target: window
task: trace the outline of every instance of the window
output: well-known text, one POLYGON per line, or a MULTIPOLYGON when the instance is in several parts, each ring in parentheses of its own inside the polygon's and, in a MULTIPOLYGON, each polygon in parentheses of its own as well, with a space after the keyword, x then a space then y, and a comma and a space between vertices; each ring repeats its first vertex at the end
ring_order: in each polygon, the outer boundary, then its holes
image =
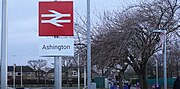
POLYGON ((18 76, 21 76, 21 73, 19 72, 15 74, 18 76))
POLYGON ((73 71, 73 75, 71 76, 77 76, 77 71, 73 71))
POLYGON ((8 76, 12 76, 12 72, 8 72, 8 76))

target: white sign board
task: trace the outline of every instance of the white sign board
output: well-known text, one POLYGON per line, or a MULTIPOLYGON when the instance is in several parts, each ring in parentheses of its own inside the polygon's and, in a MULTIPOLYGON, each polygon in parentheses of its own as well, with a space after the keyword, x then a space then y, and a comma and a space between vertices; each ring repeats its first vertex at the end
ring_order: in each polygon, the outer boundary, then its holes
POLYGON ((47 57, 62 56, 74 56, 74 39, 72 38, 39 38, 39 43, 40 41, 39 46, 39 50, 40 56, 47 57))

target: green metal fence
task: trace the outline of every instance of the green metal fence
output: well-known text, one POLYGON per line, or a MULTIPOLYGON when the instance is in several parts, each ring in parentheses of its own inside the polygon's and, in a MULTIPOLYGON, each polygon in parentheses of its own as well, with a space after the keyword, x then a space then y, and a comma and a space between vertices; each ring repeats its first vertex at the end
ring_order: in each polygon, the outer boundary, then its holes
POLYGON ((96 88, 105 88, 105 77, 94 77, 94 81, 96 84, 96 88))
MULTIPOLYGON (((176 78, 167 78, 168 87, 173 87, 173 86, 175 79, 176 78)), ((151 85, 156 84, 156 79, 148 79, 147 81, 149 86, 153 86, 151 85)), ((162 78, 161 77, 158 81, 161 86, 163 87, 164 85, 164 79, 162 78)))

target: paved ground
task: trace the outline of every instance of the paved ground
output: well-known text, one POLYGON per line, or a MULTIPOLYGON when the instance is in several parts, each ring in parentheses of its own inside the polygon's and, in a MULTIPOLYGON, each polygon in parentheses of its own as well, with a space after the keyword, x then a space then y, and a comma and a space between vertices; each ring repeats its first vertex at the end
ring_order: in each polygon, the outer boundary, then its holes
MULTIPOLYGON (((49 88, 46 87, 41 87, 41 88, 24 88, 24 89, 54 89, 55 88, 49 87, 49 88)), ((77 87, 64 87, 62 89, 77 89, 77 87)), ((131 87, 131 89, 136 89, 136 87, 131 87)), ((9 86, 8 89, 14 89, 14 88, 10 88, 9 86)), ((19 88, 19 89, 22 89, 22 88, 19 88)), ((18 89, 18 88, 17 88, 18 89)))
POLYGON ((136 87, 132 87, 129 89, 136 89, 136 87))
MULTIPOLYGON (((49 87, 50 88, 46 87, 42 87, 38 88, 23 88, 26 89, 53 89, 55 88, 49 87)), ((61 89, 77 89, 77 87, 64 87, 61 89)), ((7 87, 9 88, 7 89, 15 89, 13 88, 7 87)), ((23 89, 21 88, 20 88, 19 89, 23 89)), ((17 89, 19 88, 15 88, 17 89)))

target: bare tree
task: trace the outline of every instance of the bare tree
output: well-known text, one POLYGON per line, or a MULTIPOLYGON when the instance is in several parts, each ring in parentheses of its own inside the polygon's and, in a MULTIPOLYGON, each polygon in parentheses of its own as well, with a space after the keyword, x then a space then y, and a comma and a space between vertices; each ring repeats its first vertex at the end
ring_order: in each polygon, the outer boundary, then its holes
POLYGON ((99 29, 99 34, 93 40, 93 46, 94 46, 92 50, 94 62, 95 65, 104 66, 110 67, 110 65, 115 65, 118 63, 123 64, 124 62, 128 62, 128 64, 132 66, 132 67, 135 71, 139 79, 140 84, 142 85, 140 89, 147 89, 147 64, 152 55, 158 51, 160 47, 158 44, 159 44, 160 40, 160 34, 153 33, 153 30, 160 29, 164 28, 163 29, 167 30, 167 34, 179 30, 180 25, 179 24, 180 17, 179 12, 178 13, 180 7, 179 4, 178 0, 158 0, 150 3, 148 2, 143 2, 137 5, 133 6, 130 7, 122 12, 117 11, 110 15, 106 14, 102 22, 97 28, 98 31, 99 29), (111 60, 114 59, 116 60, 111 60))
POLYGON ((169 72, 168 70, 168 76, 171 77, 178 77, 179 75, 180 68, 179 70, 180 62, 180 46, 179 41, 180 41, 178 36, 173 35, 172 39, 171 37, 172 41, 171 41, 168 46, 167 57, 168 61, 167 59, 168 62, 167 63, 169 72))
POLYGON ((37 78, 37 84, 40 80, 40 77, 42 77, 42 72, 45 67, 46 67, 47 63, 47 61, 42 59, 38 59, 40 60, 29 60, 28 63, 31 68, 35 70, 35 74, 37 78))

